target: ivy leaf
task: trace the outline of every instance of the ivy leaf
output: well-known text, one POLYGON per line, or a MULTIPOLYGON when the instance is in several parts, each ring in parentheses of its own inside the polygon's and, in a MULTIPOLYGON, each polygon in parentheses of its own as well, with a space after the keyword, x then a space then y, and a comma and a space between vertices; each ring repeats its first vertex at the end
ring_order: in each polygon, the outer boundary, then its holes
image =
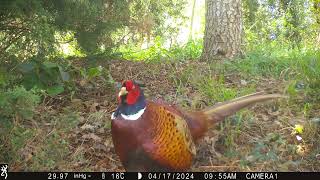
POLYGON ((58 64, 46 61, 47 62, 43 62, 44 67, 48 69, 54 68, 58 67, 58 64))
POLYGON ((48 95, 53 96, 55 96, 63 92, 64 92, 64 87, 60 85, 56 85, 58 86, 53 86, 48 88, 47 91, 48 95))
POLYGON ((70 74, 69 73, 64 71, 62 68, 62 67, 59 66, 60 75, 62 80, 65 81, 69 81, 70 79, 70 74))
POLYGON ((27 73, 31 71, 35 68, 35 63, 31 62, 27 62, 29 63, 23 63, 18 66, 18 69, 23 73, 27 73))
POLYGON ((98 66, 100 67, 90 68, 88 71, 88 77, 91 78, 96 77, 100 75, 101 75, 102 69, 102 67, 98 66))

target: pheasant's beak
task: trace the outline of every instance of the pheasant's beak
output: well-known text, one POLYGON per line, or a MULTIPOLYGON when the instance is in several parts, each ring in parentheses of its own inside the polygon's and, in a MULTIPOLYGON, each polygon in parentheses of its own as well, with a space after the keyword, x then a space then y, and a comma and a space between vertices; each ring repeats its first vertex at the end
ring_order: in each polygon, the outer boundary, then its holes
POLYGON ((128 90, 127 92, 126 87, 122 87, 120 90, 118 97, 119 96, 120 97, 124 95, 128 94, 128 90))

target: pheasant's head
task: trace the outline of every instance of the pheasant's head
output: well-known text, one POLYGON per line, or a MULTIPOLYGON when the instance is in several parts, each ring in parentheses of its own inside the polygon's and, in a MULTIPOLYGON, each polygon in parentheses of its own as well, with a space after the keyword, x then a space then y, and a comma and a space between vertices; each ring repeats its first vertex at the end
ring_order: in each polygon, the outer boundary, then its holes
POLYGON ((119 104, 117 109, 113 115, 114 116, 116 117, 121 114, 122 116, 123 117, 127 117, 124 119, 128 119, 131 120, 136 119, 136 115, 138 114, 143 115, 140 113, 143 113, 146 106, 146 104, 143 92, 138 83, 131 80, 127 80, 122 82, 121 87, 118 94, 118 98, 119 104), (129 119, 132 118, 134 119, 129 119))
POLYGON ((131 80, 127 80, 122 82, 122 86, 118 95, 118 99, 121 104, 126 104, 131 105, 135 104, 138 100, 141 93, 142 93, 140 88, 139 85, 131 80))

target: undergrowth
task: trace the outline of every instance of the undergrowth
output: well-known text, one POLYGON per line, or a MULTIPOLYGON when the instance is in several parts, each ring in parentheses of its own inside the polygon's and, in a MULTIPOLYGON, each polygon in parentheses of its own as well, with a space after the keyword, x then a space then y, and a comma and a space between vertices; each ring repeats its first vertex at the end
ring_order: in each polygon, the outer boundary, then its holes
POLYGON ((121 47, 119 51, 122 53, 124 58, 130 60, 134 60, 150 62, 156 62, 160 63, 163 61, 168 61, 166 60, 175 61, 179 61, 194 60, 198 59, 201 55, 202 49, 202 40, 194 40, 190 41, 183 45, 174 45, 169 47, 165 47, 164 40, 159 37, 157 37, 154 41, 154 43, 147 48, 142 50, 138 48, 134 47, 127 46, 121 47))

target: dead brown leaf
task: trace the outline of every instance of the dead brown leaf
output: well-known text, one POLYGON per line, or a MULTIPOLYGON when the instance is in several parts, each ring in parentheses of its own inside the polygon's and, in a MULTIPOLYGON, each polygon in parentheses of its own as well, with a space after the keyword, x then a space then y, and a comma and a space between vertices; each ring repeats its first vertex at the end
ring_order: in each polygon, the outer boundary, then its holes
POLYGON ((90 131, 94 131, 95 127, 89 124, 85 124, 79 128, 83 129, 82 130, 86 131, 86 130, 90 131))
POLYGON ((100 142, 103 140, 101 138, 93 133, 88 133, 90 134, 86 134, 81 137, 86 140, 91 140, 89 139, 96 141, 96 142, 100 142))

